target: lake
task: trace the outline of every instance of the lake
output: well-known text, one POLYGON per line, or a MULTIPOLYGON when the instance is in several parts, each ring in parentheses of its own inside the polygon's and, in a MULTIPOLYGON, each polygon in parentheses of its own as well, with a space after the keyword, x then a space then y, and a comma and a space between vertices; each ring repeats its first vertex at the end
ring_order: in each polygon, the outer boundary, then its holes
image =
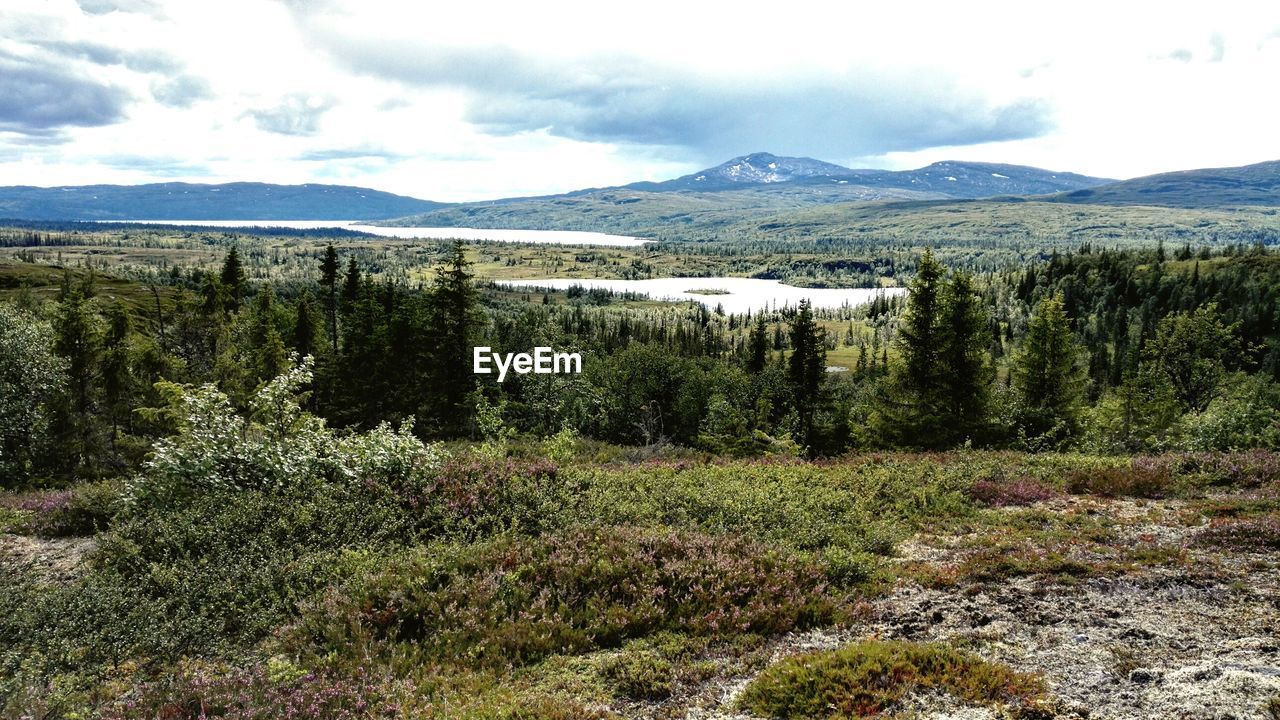
POLYGON ((726 277, 696 278, 664 278, 637 280, 605 279, 564 279, 498 280, 498 284, 511 287, 549 288, 563 290, 576 285, 589 289, 599 288, 621 293, 626 292, 644 294, 654 299, 678 301, 695 301, 713 309, 719 304, 728 314, 743 314, 750 310, 771 309, 798 305, 802 299, 809 299, 815 308, 836 308, 870 303, 880 292, 891 298, 906 293, 905 288, 854 289, 802 288, 784 284, 776 280, 726 277), (708 291, 717 292, 705 294, 690 291, 708 291))
POLYGON ((279 227, 298 229, 340 228, 382 236, 404 239, 458 239, 478 241, 517 242, 521 243, 626 247, 639 246, 651 241, 639 238, 592 232, 466 228, 388 227, 369 225, 354 221, 282 220, 129 220, 108 222, 174 225, 222 228, 256 228, 279 227))

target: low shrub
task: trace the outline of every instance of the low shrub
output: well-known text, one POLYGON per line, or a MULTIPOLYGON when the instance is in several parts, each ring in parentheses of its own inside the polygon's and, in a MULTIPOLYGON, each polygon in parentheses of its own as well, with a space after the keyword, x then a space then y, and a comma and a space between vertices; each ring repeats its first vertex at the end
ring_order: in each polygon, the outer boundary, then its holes
POLYGON ((673 691, 675 671, 670 661, 651 649, 626 649, 617 655, 606 660, 601 667, 602 674, 622 697, 639 700, 661 700, 670 696, 673 691))
POLYGON ((1216 520, 1196 535, 1195 542, 1201 545, 1253 551, 1269 551, 1280 550, 1280 521, 1274 516, 1265 516, 1260 518, 1242 519, 1216 520))
POLYGON ((89 536, 106 529, 120 508, 120 485, 112 482, 97 482, 60 490, 37 491, 5 498, 4 503, 9 509, 18 511, 21 517, 10 525, 17 531, 45 537, 89 536))
POLYGON ((772 634, 832 622, 842 616, 842 602, 829 591, 822 567, 795 555, 737 537, 658 529, 592 527, 574 529, 536 538, 510 536, 474 545, 434 546, 413 551, 385 567, 334 591, 307 612, 291 634, 304 648, 348 650, 354 641, 375 649, 380 643, 407 643, 426 657, 480 667, 501 667, 525 664, 559 652, 568 654, 619 646, 623 641, 669 629, 697 636, 724 637, 742 633, 772 634))
POLYGON ((963 701, 982 704, 1007 703, 1031 704, 1044 694, 1044 683, 1037 677, 1013 671, 1007 667, 985 661, 972 654, 943 645, 888 641, 864 641, 838 650, 811 653, 788 658, 769 667, 746 686, 738 701, 740 708, 764 717, 806 719, 874 716, 892 709, 911 692, 931 690, 943 691, 963 701))
POLYGON ((1068 491, 1074 494, 1088 494, 1111 498, 1118 497, 1128 497, 1152 499, 1165 497, 1169 493, 1173 478, 1168 464, 1145 458, 1135 458, 1128 467, 1099 467, 1086 470, 1073 470, 1067 474, 1065 484, 1068 491))
POLYGON ((970 497, 977 503, 990 507, 1024 506, 1051 499, 1058 494, 1054 489, 1029 476, 1024 475, 1012 480, 1007 480, 1000 478, 984 478, 976 481, 969 490, 970 497))
POLYGON ((389 699, 380 684, 361 671, 349 677, 304 671, 289 672, 265 663, 242 668, 201 663, 188 664, 168 677, 139 685, 101 713, 102 720, 125 720, 131 718, 162 718, 166 720, 203 720, 207 718, 222 718, 226 720, 275 720, 280 717, 301 720, 347 720, 399 717, 399 706, 389 699))

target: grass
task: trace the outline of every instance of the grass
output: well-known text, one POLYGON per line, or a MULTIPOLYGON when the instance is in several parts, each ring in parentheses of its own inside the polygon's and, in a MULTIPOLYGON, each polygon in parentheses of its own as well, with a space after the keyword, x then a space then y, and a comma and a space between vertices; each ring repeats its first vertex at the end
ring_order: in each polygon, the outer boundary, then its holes
POLYGON ((866 717, 890 711, 913 692, 939 690, 968 703, 984 705, 1009 704, 1028 705, 1040 699, 1046 692, 1042 680, 981 659, 973 654, 944 645, 872 640, 860 642, 834 651, 811 653, 789 658, 771 666, 748 684, 738 700, 739 707, 763 717, 791 719, 866 717))

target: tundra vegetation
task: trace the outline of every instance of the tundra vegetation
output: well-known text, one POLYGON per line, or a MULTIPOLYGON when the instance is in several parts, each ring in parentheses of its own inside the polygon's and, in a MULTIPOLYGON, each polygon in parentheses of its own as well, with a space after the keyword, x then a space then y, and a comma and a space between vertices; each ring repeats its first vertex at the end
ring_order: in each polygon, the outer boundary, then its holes
MULTIPOLYGON (((1193 587, 1229 612, 1221 632, 1245 633, 1276 584, 1280 426, 1280 257, 1262 245, 1079 247, 997 267, 942 247, 827 267, 838 283, 907 285, 909 296, 846 309, 780 308, 742 316, 597 292, 513 292, 484 284, 494 267, 569 254, 645 263, 639 252, 221 234, 207 237, 128 229, 85 232, 45 227, 4 231, 10 263, 0 264, 0 712, 3 717, 204 718, 346 717, 531 718, 684 717, 692 708, 796 719, 920 712, 939 701, 1026 717, 1071 717, 1077 705, 1102 702, 1065 678, 1071 665, 1036 664, 1009 650, 1022 636, 988 631, 974 603, 1006 586, 1028 603, 1069 596, 1087 606, 1116 584, 1193 587), (582 355, 581 374, 474 374, 474 346, 505 355, 545 347, 582 355), (932 616, 913 610, 921 597, 970 609, 972 624, 951 627, 952 605, 932 616)), ((1139 633, 1107 650, 1107 674, 1139 701, 1157 704, 1153 642, 1139 633)), ((740 257, 693 251, 679 262, 798 268, 797 257, 748 245, 740 257)), ((1263 713, 1277 691, 1262 674, 1234 679, 1240 714, 1263 713)))

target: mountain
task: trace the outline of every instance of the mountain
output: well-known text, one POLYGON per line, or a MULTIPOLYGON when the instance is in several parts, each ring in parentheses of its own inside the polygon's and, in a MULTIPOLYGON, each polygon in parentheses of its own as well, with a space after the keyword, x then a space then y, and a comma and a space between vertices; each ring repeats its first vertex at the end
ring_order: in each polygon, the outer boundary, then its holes
POLYGON ((1198 208, 1242 206, 1280 206, 1280 161, 1270 161, 1239 167, 1200 169, 1166 173, 1115 182, 1098 187, 1075 190, 1057 195, 1049 199, 1059 202, 1084 204, 1123 205, 1143 205, 1198 208))
POLYGON ((28 186, 0 187, 0 218, 38 220, 371 220, 421 213, 445 207, 444 203, 432 202, 359 187, 317 184, 290 185, 238 182, 223 184, 164 183, 137 185, 94 185, 43 188, 28 186))
POLYGON ((391 225, 416 226, 589 230, 661 238, 692 237, 708 238, 716 232, 744 220, 830 204, 877 201, 966 200, 999 196, 1041 195, 1102 185, 1110 180, 1021 166, 971 162, 941 162, 910 171, 860 170, 808 158, 783 157, 761 152, 735 158, 715 167, 663 182, 645 182, 616 187, 587 189, 560 195, 466 203, 386 222, 391 225))
POLYGON ((813 181, 836 181, 856 177, 857 171, 838 165, 809 158, 783 157, 764 152, 759 152, 735 158, 714 167, 667 181, 657 182, 637 182, 622 187, 629 189, 658 192, 685 191, 711 191, 727 189, 739 189, 747 185, 813 181))
POLYGON ((622 188, 654 192, 700 191, 709 192, 740 189, 751 185, 800 184, 850 184, 873 190, 904 190, 941 197, 969 199, 1002 195, 1023 195, 1046 194, 1092 187, 1112 182, 1111 180, 1017 165, 952 161, 938 162, 917 170, 895 171, 850 168, 809 158, 786 157, 760 152, 735 158, 717 166, 667 181, 631 183, 622 188))

